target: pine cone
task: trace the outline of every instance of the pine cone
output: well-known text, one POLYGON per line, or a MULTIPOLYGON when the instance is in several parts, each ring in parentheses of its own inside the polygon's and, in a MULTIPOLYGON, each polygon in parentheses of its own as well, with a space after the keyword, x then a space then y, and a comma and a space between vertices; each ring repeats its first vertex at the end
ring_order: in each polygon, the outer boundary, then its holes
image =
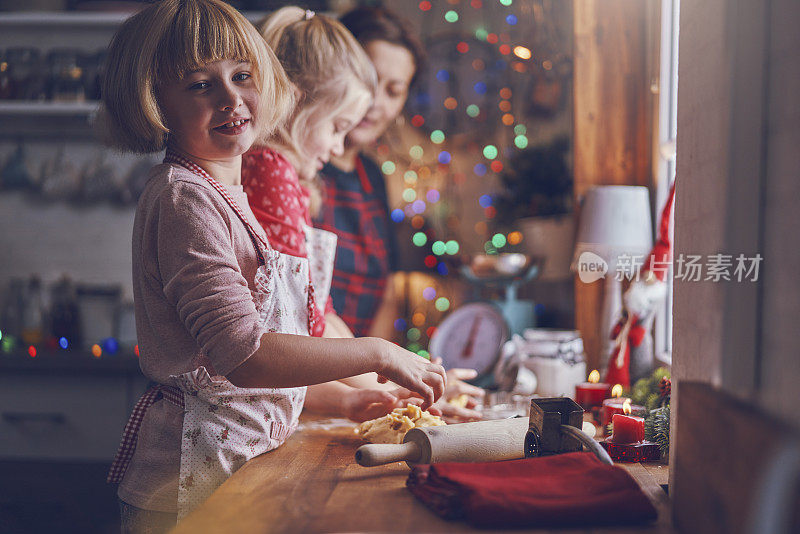
POLYGON ((671 392, 671 380, 666 378, 662 378, 659 385, 659 395, 663 398, 670 396, 671 392))

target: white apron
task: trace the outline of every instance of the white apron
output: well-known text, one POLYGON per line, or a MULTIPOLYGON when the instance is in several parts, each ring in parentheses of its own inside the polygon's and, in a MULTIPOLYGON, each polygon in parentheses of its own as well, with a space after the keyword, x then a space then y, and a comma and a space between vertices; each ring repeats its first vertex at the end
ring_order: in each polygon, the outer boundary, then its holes
MULTIPOLYGON (((238 388, 221 376, 211 376, 206 368, 200 367, 191 372, 172 377, 175 386, 183 391, 185 409, 182 433, 181 458, 178 492, 178 520, 182 518, 203 501, 246 461, 281 445, 296 428, 305 397, 306 387, 282 388, 238 388)), ((253 297, 263 331, 299 335, 310 335, 310 306, 319 304, 315 297, 322 298, 323 309, 332 276, 336 240, 323 235, 330 233, 307 228, 308 260, 277 252, 259 237, 238 208, 222 189, 210 183, 223 195, 245 224, 264 261, 255 274, 253 297), (310 285, 309 264, 314 265, 312 276, 315 288, 310 285)))
MULTIPOLYGON (((134 452, 141 423, 149 406, 161 396, 184 409, 177 501, 178 519, 182 519, 249 459, 278 447, 296 429, 306 392, 306 387, 284 388, 238 388, 221 376, 214 376, 211 369, 201 366, 191 372, 170 376, 173 386, 159 385, 151 387, 137 403, 125 429, 120 447, 109 471, 108 481, 115 484, 121 481, 134 452)), ((259 256, 259 267, 255 275, 252 296, 259 315, 259 323, 264 331, 308 336, 315 320, 312 308, 320 305, 323 312, 331 282, 337 237, 329 232, 306 228, 308 259, 283 254, 273 250, 251 225, 224 188, 194 163, 168 150, 164 161, 181 165, 201 176, 225 199, 247 228, 259 256), (312 274, 313 288, 309 280, 309 265, 313 265, 312 274)))

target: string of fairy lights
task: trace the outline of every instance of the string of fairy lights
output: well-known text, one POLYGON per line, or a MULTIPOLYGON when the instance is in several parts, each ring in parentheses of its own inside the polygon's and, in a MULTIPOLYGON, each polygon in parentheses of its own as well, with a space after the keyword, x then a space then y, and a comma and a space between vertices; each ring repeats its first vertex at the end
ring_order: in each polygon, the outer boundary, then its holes
MULTIPOLYGON (((383 143, 376 148, 382 171, 389 179, 402 172, 403 187, 401 197, 404 205, 391 211, 391 219, 397 224, 408 220, 412 228, 411 245, 425 251, 423 262, 426 269, 442 277, 449 276, 456 257, 465 251, 459 236, 459 220, 452 205, 456 195, 448 194, 447 189, 463 185, 469 179, 484 181, 503 172, 504 162, 517 151, 529 147, 528 127, 514 111, 512 84, 509 79, 536 71, 545 73, 555 68, 556 54, 534 43, 524 42, 523 32, 518 31, 521 23, 536 19, 537 24, 549 17, 542 15, 544 0, 468 0, 448 0, 434 4, 424 0, 416 6, 424 17, 465 38, 453 40, 452 47, 475 73, 500 74, 506 83, 496 90, 485 79, 471 83, 466 89, 483 99, 482 105, 449 93, 434 103, 430 94, 417 95, 453 116, 466 117, 472 130, 489 142, 456 142, 460 132, 449 133, 446 126, 431 129, 428 136, 431 146, 426 149, 423 144, 383 143), (463 10, 483 10, 483 14, 497 15, 499 5, 500 16, 482 16, 480 24, 470 26, 463 10), (497 120, 499 129, 487 140, 482 133, 489 120, 497 120), (480 56, 478 46, 491 48, 497 59, 491 60, 480 56), (469 173, 456 168, 469 168, 469 173)), ((452 297, 434 282, 422 288, 420 293, 422 305, 412 310, 409 317, 398 317, 394 322, 395 329, 405 335, 407 349, 428 358, 427 342, 435 331, 435 325, 452 306, 452 297)), ((483 219, 474 223, 473 230, 483 241, 483 251, 491 256, 521 243, 523 236, 519 230, 489 232, 497 213, 491 191, 485 191, 460 208, 479 209, 483 219)), ((0 332, 0 351, 9 353, 22 346, 32 359, 39 355, 36 342, 28 344, 0 332)), ((119 342, 112 337, 90 345, 89 352, 97 359, 120 352, 119 342)), ((452 70, 445 66, 434 72, 431 81, 441 91, 454 81, 452 70)), ((49 339, 37 344, 49 350, 69 351, 74 349, 70 340, 63 337, 49 339)), ((424 113, 411 115, 410 122, 418 130, 430 122, 424 113)), ((133 350, 138 357, 138 344, 133 350)))
MULTIPOLYGON (((554 60, 548 50, 536 55, 531 49, 533 43, 523 42, 524 32, 516 31, 523 17, 542 19, 542 0, 519 2, 519 10, 512 0, 490 0, 472 0, 463 2, 455 0, 435 4, 424 0, 417 5, 429 26, 438 24, 447 32, 464 37, 451 40, 454 50, 444 50, 468 63, 474 72, 480 73, 491 67, 498 70, 506 83, 493 93, 486 81, 479 80, 463 88, 482 98, 483 106, 451 93, 435 99, 431 93, 444 91, 455 80, 448 64, 432 72, 427 88, 416 99, 441 108, 433 108, 437 114, 462 114, 461 120, 471 121, 472 137, 483 137, 484 126, 491 116, 499 119, 499 131, 484 143, 468 142, 465 150, 450 147, 448 130, 437 123, 428 135, 431 145, 427 150, 418 143, 406 149, 400 144, 393 152, 385 143, 377 148, 382 170, 389 180, 401 172, 404 184, 401 196, 404 205, 391 211, 391 219, 397 224, 409 219, 412 229, 411 244, 425 251, 424 264, 430 273, 445 277, 451 273, 447 263, 465 249, 458 238, 458 219, 447 206, 450 197, 429 184, 436 183, 455 186, 463 184, 470 174, 454 170, 455 164, 471 169, 472 179, 484 181, 503 172, 504 162, 516 152, 529 147, 528 127, 514 111, 512 85, 508 78, 553 70, 554 60), (462 16, 464 9, 484 10, 480 25, 469 27, 468 16, 462 16), (479 47, 491 47, 497 57, 494 61, 473 53, 479 47), (442 232, 435 232, 431 227, 437 219, 446 219, 442 232), (492 98, 498 111, 489 110, 487 104, 492 98), (485 7, 492 7, 492 13, 486 13, 485 7)), ((410 311, 410 317, 398 317, 394 324, 396 331, 405 334, 407 349, 427 357, 425 337, 430 338, 443 314, 451 308, 451 298, 434 282, 421 289, 421 304, 410 311)), ((497 213, 490 190, 473 199, 483 216, 474 226, 475 233, 483 239, 483 253, 495 255, 521 243, 524 235, 518 230, 489 232, 497 213)), ((414 128, 432 127, 429 117, 419 112, 409 118, 414 128)))

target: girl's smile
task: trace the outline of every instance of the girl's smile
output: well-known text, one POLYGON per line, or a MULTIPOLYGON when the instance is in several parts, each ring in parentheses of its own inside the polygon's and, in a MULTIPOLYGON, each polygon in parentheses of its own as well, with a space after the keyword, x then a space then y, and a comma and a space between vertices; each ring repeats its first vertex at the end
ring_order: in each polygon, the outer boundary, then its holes
POLYGON ((188 73, 182 78, 165 82, 158 89, 158 99, 170 132, 169 144, 197 161, 202 167, 204 162, 214 162, 210 165, 237 165, 239 157, 251 147, 256 140, 259 94, 250 62, 226 59, 206 63, 196 70, 188 73))

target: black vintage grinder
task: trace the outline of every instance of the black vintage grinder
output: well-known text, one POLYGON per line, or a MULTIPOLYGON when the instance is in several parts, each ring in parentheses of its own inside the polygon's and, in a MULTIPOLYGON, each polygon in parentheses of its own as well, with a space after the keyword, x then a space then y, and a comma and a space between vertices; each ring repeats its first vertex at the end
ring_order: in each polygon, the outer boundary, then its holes
POLYGON ((613 462, 606 451, 593 439, 583 433, 582 428, 584 410, 572 399, 564 397, 554 398, 535 398, 531 399, 529 426, 525 439, 524 450, 525 457, 533 457, 580 451, 584 447, 595 454, 600 460, 612 466, 613 462))

